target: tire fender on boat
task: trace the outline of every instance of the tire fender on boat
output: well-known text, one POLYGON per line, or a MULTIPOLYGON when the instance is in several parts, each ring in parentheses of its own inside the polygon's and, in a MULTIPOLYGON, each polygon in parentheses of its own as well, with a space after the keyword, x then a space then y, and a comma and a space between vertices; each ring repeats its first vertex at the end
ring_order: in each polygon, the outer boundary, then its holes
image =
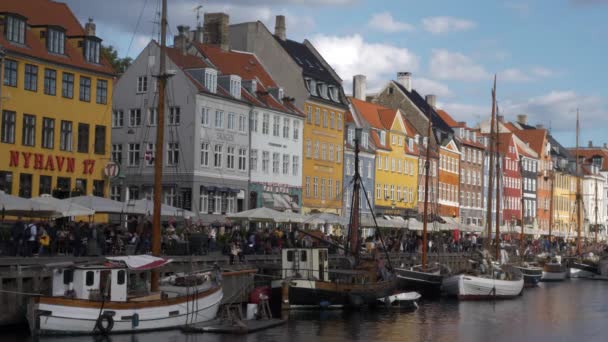
POLYGON ((104 313, 98 318, 96 323, 96 327, 100 333, 105 334, 103 335, 110 333, 114 325, 114 321, 112 315, 107 313, 104 313))

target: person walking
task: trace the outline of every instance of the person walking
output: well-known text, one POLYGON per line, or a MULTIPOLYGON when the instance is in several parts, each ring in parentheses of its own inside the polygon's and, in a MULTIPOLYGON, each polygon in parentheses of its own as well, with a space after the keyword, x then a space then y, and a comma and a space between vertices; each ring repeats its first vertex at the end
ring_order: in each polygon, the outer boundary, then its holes
POLYGON ((24 256, 33 256, 31 255, 37 253, 38 242, 37 241, 37 227, 33 220, 27 226, 25 229, 24 234, 24 240, 26 240, 26 255, 24 256))

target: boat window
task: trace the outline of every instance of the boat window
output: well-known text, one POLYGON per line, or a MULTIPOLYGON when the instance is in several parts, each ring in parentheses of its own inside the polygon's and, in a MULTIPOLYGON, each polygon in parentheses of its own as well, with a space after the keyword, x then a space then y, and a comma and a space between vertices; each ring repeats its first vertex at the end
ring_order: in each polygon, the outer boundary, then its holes
POLYGON ((92 286, 94 282, 94 272, 92 271, 87 271, 86 274, 86 286, 92 286))
POLYGON ((72 282, 73 282, 73 270, 64 270, 63 273, 63 282, 66 286, 67 285, 72 282))
POLYGON ((123 270, 119 270, 117 274, 117 284, 119 285, 123 285, 125 282, 125 273, 127 273, 123 270))
POLYGON ((294 258, 294 251, 288 251, 287 254, 287 261, 289 262, 293 262, 294 258))
POLYGON ((300 261, 305 262, 307 261, 307 251, 301 251, 300 261))

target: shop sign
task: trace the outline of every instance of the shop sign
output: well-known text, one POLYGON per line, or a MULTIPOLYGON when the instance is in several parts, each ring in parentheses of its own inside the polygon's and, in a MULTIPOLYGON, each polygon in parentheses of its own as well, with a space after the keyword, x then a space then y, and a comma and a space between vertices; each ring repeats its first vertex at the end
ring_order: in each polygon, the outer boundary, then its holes
MULTIPOLYGON (((65 172, 68 173, 75 173, 75 158, 55 155, 47 155, 40 153, 10 151, 9 167, 21 167, 28 169, 65 172)), ((91 175, 94 171, 95 159, 86 159, 82 161, 82 175, 91 175)))

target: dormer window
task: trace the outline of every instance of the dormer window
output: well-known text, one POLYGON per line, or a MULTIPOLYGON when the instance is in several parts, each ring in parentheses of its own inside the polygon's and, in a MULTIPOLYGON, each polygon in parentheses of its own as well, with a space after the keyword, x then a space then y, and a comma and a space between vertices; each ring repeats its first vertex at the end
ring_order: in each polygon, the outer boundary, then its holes
POLYGON ((362 140, 361 144, 364 149, 368 148, 368 141, 369 139, 368 134, 367 132, 363 132, 362 135, 362 140))
POLYGON ((101 40, 97 38, 93 38, 91 37, 85 39, 85 48, 84 53, 86 61, 87 61, 91 63, 99 64, 100 60, 100 48, 101 40))
POLYGON ((330 99, 334 102, 339 102, 338 91, 337 87, 333 86, 329 86, 329 95, 330 99))
POLYGON ((12 42, 21 44, 25 44, 25 18, 10 15, 6 15, 6 25, 5 27, 6 39, 12 42))
POLYGON ((237 99, 241 99, 241 81, 240 77, 236 76, 233 75, 230 79, 230 92, 231 96, 237 99))
POLYGON ((204 86, 212 93, 216 93, 217 89, 217 72, 215 69, 207 68, 205 70, 205 82, 204 86))
POLYGON ((61 30, 49 28, 47 35, 47 45, 48 51, 53 53, 60 54, 64 54, 65 44, 65 32, 61 30))
POLYGON ((381 145, 386 146, 386 133, 385 131, 381 131, 380 134, 380 141, 381 145))
POLYGON ((309 81, 309 90, 312 96, 317 96, 317 86, 315 80, 311 79, 309 81))
POLYGON ((317 87, 318 87, 319 96, 326 99, 328 98, 327 91, 328 87, 327 86, 325 83, 319 83, 317 87))
POLYGON ((603 162, 603 158, 600 156, 594 156, 592 159, 592 161, 593 165, 597 167, 601 167, 603 162))
POLYGON ((411 151, 413 151, 414 142, 413 139, 409 138, 408 137, 407 143, 408 141, 408 149, 411 151))

